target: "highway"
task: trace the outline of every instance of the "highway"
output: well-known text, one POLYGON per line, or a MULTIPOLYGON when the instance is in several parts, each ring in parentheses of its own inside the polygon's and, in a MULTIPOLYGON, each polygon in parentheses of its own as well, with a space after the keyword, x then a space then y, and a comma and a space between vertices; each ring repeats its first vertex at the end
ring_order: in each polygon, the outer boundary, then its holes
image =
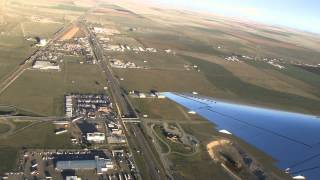
POLYGON ((140 152, 136 155, 138 156, 142 156, 143 161, 145 164, 144 168, 145 167, 144 171, 147 173, 144 175, 148 177, 144 177, 145 179, 160 180, 168 179, 165 172, 162 164, 161 163, 160 159, 157 159, 155 153, 157 153, 155 149, 153 151, 151 147, 151 146, 145 136, 141 130, 138 124, 134 123, 127 123, 127 128, 131 130, 131 133, 129 130, 128 134, 129 132, 128 140, 130 140, 134 147, 135 150, 140 152))
POLYGON ((120 87, 120 85, 116 78, 114 76, 112 72, 111 68, 107 62, 107 60, 104 55, 103 51, 96 37, 91 31, 90 29, 86 27, 87 30, 89 34, 89 40, 93 50, 95 57, 97 60, 100 67, 105 74, 111 92, 114 97, 117 101, 116 102, 119 107, 120 105, 120 112, 119 112, 122 118, 130 118, 134 119, 137 118, 137 114, 128 99, 126 95, 120 87))
POLYGON ((157 180, 161 180, 168 179, 162 164, 160 160, 157 157, 157 153, 154 149, 153 151, 151 146, 137 123, 126 123, 125 126, 121 118, 128 118, 137 119, 138 117, 130 101, 126 95, 120 87, 120 85, 116 78, 115 78, 106 58, 105 57, 104 52, 95 36, 87 26, 84 23, 83 26, 87 29, 91 46, 98 63, 107 78, 109 89, 119 111, 120 117, 120 121, 123 125, 127 131, 125 131, 130 146, 136 150, 142 155, 143 161, 146 165, 144 171, 147 174, 141 174, 143 179, 157 180))

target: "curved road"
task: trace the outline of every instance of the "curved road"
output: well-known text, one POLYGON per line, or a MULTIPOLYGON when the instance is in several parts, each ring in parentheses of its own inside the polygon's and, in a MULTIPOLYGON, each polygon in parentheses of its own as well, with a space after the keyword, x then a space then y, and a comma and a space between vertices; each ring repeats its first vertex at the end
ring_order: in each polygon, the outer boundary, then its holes
POLYGON ((7 132, 5 132, 0 134, 0 138, 5 138, 12 134, 14 131, 16 127, 12 122, 3 118, 0 119, 0 124, 5 124, 11 127, 10 128, 7 132))

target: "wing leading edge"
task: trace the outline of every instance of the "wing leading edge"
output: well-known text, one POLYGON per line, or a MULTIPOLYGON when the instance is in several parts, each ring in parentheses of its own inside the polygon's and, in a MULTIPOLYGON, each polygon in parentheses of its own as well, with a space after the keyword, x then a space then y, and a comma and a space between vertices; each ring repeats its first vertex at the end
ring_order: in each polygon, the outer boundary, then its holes
POLYGON ((163 93, 166 97, 185 107, 190 110, 194 111, 201 116, 214 123, 218 131, 226 131, 235 136, 238 137, 269 155, 277 161, 277 167, 284 170, 290 167, 290 174, 294 175, 302 175, 310 179, 318 179, 320 175, 320 119, 315 116, 267 109, 219 101, 211 98, 188 94, 170 93, 163 93))

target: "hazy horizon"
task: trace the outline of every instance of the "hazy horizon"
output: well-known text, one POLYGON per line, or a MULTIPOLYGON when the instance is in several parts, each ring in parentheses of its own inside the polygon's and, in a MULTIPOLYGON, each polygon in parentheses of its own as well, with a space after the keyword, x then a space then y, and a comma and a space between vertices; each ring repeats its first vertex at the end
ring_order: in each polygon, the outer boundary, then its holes
POLYGON ((228 0, 221 2, 216 1, 218 0, 202 0, 198 1, 190 0, 176 0, 172 1, 166 0, 153 0, 155 3, 175 8, 194 11, 199 12, 209 13, 213 13, 227 17, 235 17, 249 20, 271 25, 280 26, 297 29, 297 30, 320 34, 320 25, 317 21, 317 17, 320 17, 320 13, 318 12, 317 7, 320 7, 320 2, 314 0, 310 0, 306 3, 307 2, 299 0, 287 1, 278 1, 272 0, 267 2, 263 2, 256 0, 249 0, 245 1, 241 0, 228 0))

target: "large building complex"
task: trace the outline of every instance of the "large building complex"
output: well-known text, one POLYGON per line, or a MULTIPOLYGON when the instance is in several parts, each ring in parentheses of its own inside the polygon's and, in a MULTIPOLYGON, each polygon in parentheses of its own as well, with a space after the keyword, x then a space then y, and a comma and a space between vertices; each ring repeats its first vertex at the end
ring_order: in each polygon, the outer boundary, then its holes
POLYGON ((97 156, 96 155, 95 159, 89 160, 75 160, 57 161, 56 165, 56 169, 59 170, 63 171, 64 170, 96 170, 97 174, 102 174, 102 173, 114 168, 114 166, 113 162, 109 159, 100 158, 97 156))

